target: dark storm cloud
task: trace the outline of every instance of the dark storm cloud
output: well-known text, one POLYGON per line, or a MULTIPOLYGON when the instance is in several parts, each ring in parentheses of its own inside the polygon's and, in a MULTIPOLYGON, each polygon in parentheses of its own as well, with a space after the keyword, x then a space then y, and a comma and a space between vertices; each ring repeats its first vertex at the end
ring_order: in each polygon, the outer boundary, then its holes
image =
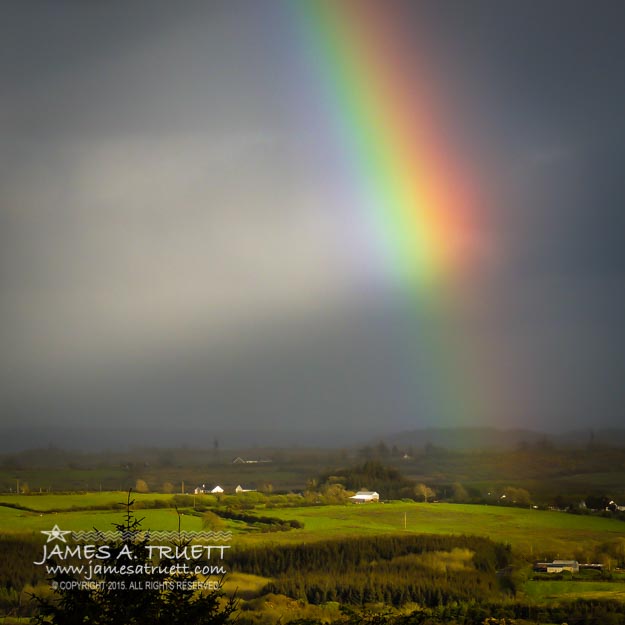
MULTIPOLYGON (((336 155, 329 151, 312 74, 298 58, 297 41, 280 3, 231 2, 193 3, 57 3, 4 3, 0 23, 0 133, 0 323, 2 419, 7 423, 91 422, 168 424, 174 419, 191 428, 225 422, 243 430, 262 423, 270 432, 282 429, 398 428, 445 422, 435 396, 445 385, 446 370, 437 370, 423 340, 411 346, 402 331, 402 300, 366 276, 366 242, 333 179, 336 155)), ((448 129, 484 184, 484 237, 492 248, 463 289, 463 296, 450 314, 465 347, 457 368, 477 372, 475 384, 494 399, 481 421, 552 428, 622 420, 623 404, 617 388, 623 371, 625 296, 625 235, 623 167, 625 163, 625 47, 621 31, 625 10, 621 2, 470 3, 394 3, 415 18, 404 26, 426 41, 427 61, 444 95, 448 129)))

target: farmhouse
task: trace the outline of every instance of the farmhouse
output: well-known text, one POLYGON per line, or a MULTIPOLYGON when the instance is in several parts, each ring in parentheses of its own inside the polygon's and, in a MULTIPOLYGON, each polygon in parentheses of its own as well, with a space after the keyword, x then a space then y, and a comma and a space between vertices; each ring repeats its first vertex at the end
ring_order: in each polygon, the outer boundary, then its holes
POLYGON ((237 456, 232 460, 232 464, 253 464, 266 463, 270 463, 273 461, 270 459, 245 459, 239 456, 237 456))
POLYGON ((235 493, 239 494, 240 493, 251 492, 255 492, 255 489, 244 489, 239 483, 235 489, 235 493))
POLYGON ((580 564, 574 560, 555 560, 552 562, 536 562, 534 566, 534 572, 561 573, 564 571, 568 571, 572 573, 579 573, 580 564))
POLYGON ((199 486, 194 489, 194 494, 207 494, 205 493, 219 494, 224 493, 224 489, 218 485, 211 490, 208 489, 205 484, 202 484, 201 487, 199 486))
POLYGON ((364 503, 379 502, 379 493, 372 491, 358 491, 357 493, 349 498, 356 503, 364 503))

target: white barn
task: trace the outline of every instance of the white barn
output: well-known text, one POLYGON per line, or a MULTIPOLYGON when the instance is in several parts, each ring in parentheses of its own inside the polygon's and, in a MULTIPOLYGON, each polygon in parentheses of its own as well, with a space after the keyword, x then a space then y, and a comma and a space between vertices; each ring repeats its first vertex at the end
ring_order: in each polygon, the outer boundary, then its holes
POLYGON ((362 503, 379 502, 379 494, 374 491, 358 491, 357 493, 349 498, 353 501, 357 503, 362 503))

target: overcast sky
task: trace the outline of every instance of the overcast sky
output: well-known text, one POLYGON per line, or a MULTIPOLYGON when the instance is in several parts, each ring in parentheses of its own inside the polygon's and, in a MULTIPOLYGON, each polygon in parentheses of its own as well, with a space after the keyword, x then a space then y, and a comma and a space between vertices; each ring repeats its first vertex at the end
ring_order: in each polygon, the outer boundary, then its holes
POLYGON ((384 9, 402 20, 403 36, 421 37, 419 63, 435 76, 453 144, 482 187, 477 260, 446 313, 445 362, 436 353, 435 325, 424 323, 385 276, 356 208, 347 202, 331 122, 325 118, 321 86, 307 59, 289 3, 268 0, 251 2, 3 2, 0 10, 0 417, 5 428, 63 425, 184 427, 208 432, 255 431, 253 442, 269 444, 285 432, 371 432, 394 431, 432 425, 491 425, 555 430, 624 424, 625 320, 625 4, 619 0, 594 2, 384 2, 384 9))

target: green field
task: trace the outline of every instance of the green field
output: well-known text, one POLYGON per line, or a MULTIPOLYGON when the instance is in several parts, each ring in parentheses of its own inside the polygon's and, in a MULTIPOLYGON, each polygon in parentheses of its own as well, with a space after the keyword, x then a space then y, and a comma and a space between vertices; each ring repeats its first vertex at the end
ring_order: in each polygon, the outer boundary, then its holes
MULTIPOLYGON (((113 529, 113 525, 122 522, 122 515, 117 511, 91 511, 47 513, 35 513, 12 509, 0 506, 0 534, 35 534, 42 530, 47 530, 55 524, 64 529, 75 531, 85 531, 95 529, 105 531, 113 529)), ((174 530, 178 529, 178 516, 174 508, 154 509, 138 511, 138 518, 146 517, 142 524, 145 529, 174 530)), ((182 513, 180 529, 188 531, 197 531, 202 529, 202 518, 182 513)))
MULTIPOLYGON (((24 495, 6 494, 0 495, 0 506, 4 504, 15 505, 32 510, 41 512, 77 509, 82 510, 98 507, 106 507, 112 509, 116 507, 122 508, 127 499, 127 492, 98 492, 63 494, 36 494, 24 495)), ((166 494, 138 493, 132 493, 132 498, 137 502, 149 502, 157 500, 171 501, 173 495, 166 494)))
MULTIPOLYGON (((416 533, 469 534, 486 536, 496 541, 508 543, 519 551, 539 559, 551 553, 563 558, 569 557, 575 547, 582 544, 591 547, 606 541, 625 536, 625 524, 617 520, 593 516, 581 516, 556 512, 494 506, 443 503, 433 504, 396 502, 384 504, 315 506, 259 509, 255 513, 285 520, 299 520, 305 528, 279 533, 261 533, 241 522, 227 522, 227 527, 238 534, 237 540, 244 544, 259 542, 296 542, 364 535, 412 532, 416 533)), ((54 495, 0 495, 0 531, 4 533, 30 533, 49 528, 54 523, 69 530, 108 529, 121 520, 121 505, 127 494, 118 492, 54 495), (33 511, 19 510, 1 504, 18 504, 33 511), (95 510, 87 508, 107 506, 110 510, 95 510)), ((137 516, 145 517, 143 528, 176 530, 179 516, 174 508, 137 509, 137 516)), ((181 529, 196 530, 202 527, 202 519, 188 510, 181 510, 181 529)), ((146 505, 156 500, 171 501, 174 495, 132 494, 136 500, 146 505)))
POLYGON ((304 523, 304 529, 290 532, 279 539, 296 541, 361 534, 373 534, 403 532, 453 534, 471 534, 485 536, 499 542, 509 543, 518 550, 535 555, 538 560, 547 552, 553 552, 563 557, 579 544, 596 545, 611 539, 625 536, 625 524, 620 521, 598 517, 572 515, 559 512, 489 506, 453 504, 394 503, 388 504, 352 505, 275 509, 267 512, 272 515, 284 519, 295 519, 304 523))
MULTIPOLYGON (((620 615, 625 601, 625 575, 617 567, 625 567, 625 515, 592 513, 571 514, 545 510, 550 506, 575 509, 587 496, 608 496, 621 504, 625 499, 625 450, 541 450, 537 448, 504 452, 464 453, 433 449, 415 452, 411 460, 394 459, 403 474, 434 488, 436 503, 414 503, 413 486, 401 491, 383 466, 353 465, 358 456, 347 452, 320 452, 249 450, 218 454, 213 450, 135 450, 115 455, 84 455, 46 450, 5 458, 0 469, 0 579, 0 601, 5 614, 27 614, 27 597, 33 584, 43 592, 47 590, 39 568, 31 566, 47 537, 40 533, 57 525, 63 530, 109 530, 122 522, 129 488, 150 489, 147 493, 132 493, 135 514, 145 530, 194 530, 219 529, 232 531, 229 571, 224 588, 242 599, 242 623, 251 624, 287 622, 291 618, 310 618, 323 623, 339 615, 339 600, 346 606, 390 606, 399 611, 425 606, 434 609, 442 596, 457 601, 492 601, 504 611, 515 605, 530 609, 533 623, 585 622, 567 618, 591 610, 602 623, 605 611, 602 605, 612 602, 612 616, 620 615), (452 544, 476 538, 424 538, 423 534, 480 536, 511 546, 507 549, 477 541, 469 552, 483 568, 468 572, 446 568, 440 579, 433 577, 454 558, 452 544), (532 562, 557 558, 600 563, 606 568, 558 576, 532 573, 532 562), (417 545, 427 543, 447 545, 429 557, 377 554, 386 545, 417 545), (361 483, 395 501, 364 505, 340 502, 361 483), (527 489, 526 508, 498 506, 501 493, 510 487, 527 489), (201 484, 224 486, 226 493, 219 496, 177 494, 201 484), (350 544, 366 555, 345 570, 332 554, 349 553, 350 544), (232 464, 233 456, 272 458, 268 464, 232 464), (256 492, 237 495, 233 492, 237 483, 256 492), (290 571, 279 568, 292 557, 295 563, 290 571), (457 497, 457 482, 465 493, 457 497), (575 599, 587 602, 575 608, 575 599)), ((524 618, 522 608, 513 617, 524 618)))
POLYGON ((550 603, 556 601, 567 601, 578 599, 587 599, 591 600, 602 599, 613 599, 625 602, 625 584, 617 582, 557 581, 528 581, 524 587, 524 593, 526 597, 537 603, 550 603))
MULTIPOLYGON (((282 498, 261 498, 255 493, 256 507, 239 520, 208 518, 234 533, 230 544, 233 550, 254 546, 269 547, 370 536, 420 534, 449 534, 482 536, 511 545, 518 582, 517 599, 535 606, 556 606, 577 599, 610 599, 625 603, 625 583, 616 579, 551 580, 531 581, 529 561, 547 558, 573 559, 577 550, 584 549, 589 553, 602 553, 607 543, 620 543, 625 549, 625 523, 605 517, 497 506, 463 504, 398 502, 360 505, 354 504, 274 507, 282 498), (269 517, 283 521, 296 520, 303 524, 303 528, 284 531, 267 531, 268 523, 254 523, 254 516, 269 517)), ((109 530, 123 521, 123 503, 128 495, 123 492, 97 492, 78 494, 0 495, 0 535, 45 542, 40 532, 57 525, 63 530, 109 530)), ((227 576, 225 589, 249 603, 247 608, 278 621, 284 611, 302 616, 325 618, 324 606, 308 605, 290 596, 263 594, 263 587, 274 579, 234 570, 227 576)), ((207 528, 202 511, 190 507, 175 509, 174 502, 193 505, 193 496, 182 499, 175 495, 133 494, 137 502, 146 507, 136 510, 136 517, 143 518, 142 527, 147 530, 177 530, 198 531, 207 528), (154 507, 154 501, 165 502, 173 507, 154 507)), ((214 510, 223 512, 229 502, 244 504, 245 500, 225 497, 214 510)), ((215 504, 216 498, 197 496, 197 507, 215 504)))

